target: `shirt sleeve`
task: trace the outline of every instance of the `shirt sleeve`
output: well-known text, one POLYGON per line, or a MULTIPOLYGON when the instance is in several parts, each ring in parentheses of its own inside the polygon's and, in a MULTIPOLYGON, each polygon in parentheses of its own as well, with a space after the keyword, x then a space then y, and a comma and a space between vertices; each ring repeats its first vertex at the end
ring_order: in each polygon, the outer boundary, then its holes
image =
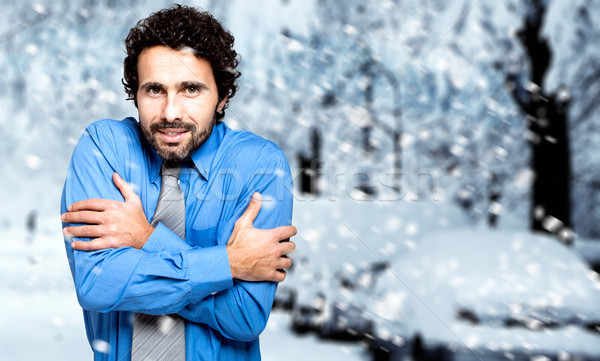
MULTIPOLYGON (((227 289, 233 286, 230 269, 225 246, 181 249, 173 251, 150 252, 129 247, 85 252, 75 250, 70 246, 71 240, 65 237, 66 250, 79 302, 83 308, 91 311, 104 312, 119 310, 158 314, 175 313, 187 305, 198 302, 212 293, 227 289)), ((97 125, 93 125, 87 128, 74 151, 63 190, 61 205, 61 213, 66 212, 68 205, 81 200, 91 198, 109 199, 123 201, 121 194, 112 183, 112 173, 117 172, 123 176, 126 162, 131 161, 123 151, 123 147, 117 148, 115 143, 123 141, 120 134, 113 134, 113 127, 97 125)), ((156 228, 161 237, 171 238, 173 244, 177 244, 176 235, 163 226, 156 228)), ((75 225, 63 222, 63 227, 75 225)), ((81 241, 90 241, 82 237, 81 241)))
MULTIPOLYGON (((274 298, 277 284, 273 282, 248 282, 235 279, 233 287, 209 296, 198 302, 186 305, 179 313, 182 317, 194 322, 206 324, 227 338, 243 341, 253 341, 264 330, 270 313, 274 298)), ((260 192, 263 199, 262 206, 257 217, 254 222, 254 228, 269 229, 291 224, 293 199, 292 190, 292 178, 288 163, 282 151, 270 142, 257 157, 255 153, 245 153, 253 159, 243 163, 252 165, 254 169, 248 170, 252 175, 247 185, 243 190, 234 212, 234 217, 220 229, 218 237, 226 241, 232 232, 235 222, 246 209, 254 192, 260 192), (260 166, 255 166, 257 158, 261 162, 260 166)))

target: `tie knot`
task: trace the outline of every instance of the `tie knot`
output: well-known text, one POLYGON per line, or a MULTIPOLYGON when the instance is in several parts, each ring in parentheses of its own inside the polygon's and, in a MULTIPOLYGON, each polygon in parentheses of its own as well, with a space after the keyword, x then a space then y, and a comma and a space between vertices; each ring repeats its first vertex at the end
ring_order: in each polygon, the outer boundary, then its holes
POLYGON ((181 163, 179 162, 171 162, 163 161, 163 163, 161 169, 161 174, 164 176, 169 176, 177 178, 179 178, 179 176, 181 168, 181 163))

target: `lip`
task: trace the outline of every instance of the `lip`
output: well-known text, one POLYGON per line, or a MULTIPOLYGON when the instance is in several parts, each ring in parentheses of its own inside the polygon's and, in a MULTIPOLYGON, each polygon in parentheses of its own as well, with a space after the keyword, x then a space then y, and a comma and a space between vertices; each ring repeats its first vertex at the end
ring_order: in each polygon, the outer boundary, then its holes
POLYGON ((162 129, 158 130, 158 133, 163 141, 169 143, 175 143, 181 140, 185 135, 188 131, 187 129, 183 129, 165 128, 166 129, 162 129))

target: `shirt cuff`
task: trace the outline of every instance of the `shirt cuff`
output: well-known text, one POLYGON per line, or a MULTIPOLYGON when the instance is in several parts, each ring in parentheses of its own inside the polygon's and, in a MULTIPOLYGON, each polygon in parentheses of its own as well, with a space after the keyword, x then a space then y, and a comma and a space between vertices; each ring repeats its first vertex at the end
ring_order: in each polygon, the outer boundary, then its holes
POLYGON ((160 222, 159 222, 154 230, 142 248, 143 251, 158 253, 165 251, 172 253, 180 253, 186 250, 190 249, 190 245, 184 240, 183 240, 176 234, 160 222))
POLYGON ((193 297, 199 301, 209 295, 233 287, 233 281, 226 246, 212 246, 214 247, 194 248, 184 252, 184 258, 187 262, 187 268, 190 276, 190 280, 193 280, 192 289, 193 297))

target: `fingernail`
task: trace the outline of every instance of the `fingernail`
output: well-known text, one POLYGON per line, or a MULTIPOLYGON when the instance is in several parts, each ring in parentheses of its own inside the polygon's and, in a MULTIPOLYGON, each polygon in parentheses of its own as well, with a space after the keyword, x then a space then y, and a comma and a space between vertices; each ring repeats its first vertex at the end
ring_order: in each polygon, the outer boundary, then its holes
POLYGON ((72 208, 72 207, 70 204, 68 207, 68 211, 70 212, 72 208))
POLYGON ((65 215, 66 214, 61 214, 60 218, 62 222, 63 220, 64 222, 65 215))

